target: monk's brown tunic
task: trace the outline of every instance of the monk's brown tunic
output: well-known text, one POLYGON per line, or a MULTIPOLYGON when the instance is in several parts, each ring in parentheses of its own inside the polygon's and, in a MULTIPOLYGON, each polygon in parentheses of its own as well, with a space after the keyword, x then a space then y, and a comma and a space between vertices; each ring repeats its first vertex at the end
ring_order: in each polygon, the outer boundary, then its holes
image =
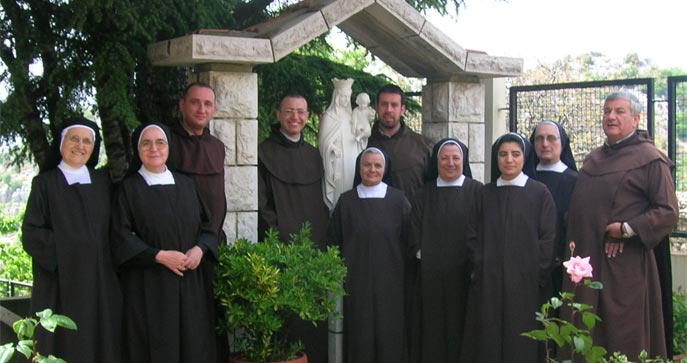
MULTIPOLYGON (((568 241, 573 240, 576 244, 575 255, 583 257, 590 256, 593 269, 593 280, 601 281, 604 286, 601 291, 580 287, 576 289, 577 301, 592 305, 602 320, 593 330, 594 345, 603 345, 609 352, 618 351, 635 360, 642 349, 646 350, 650 357, 666 356, 659 279, 653 248, 672 231, 677 221, 678 207, 670 170, 673 164, 665 155, 660 152, 644 134, 636 134, 627 140, 612 146, 605 145, 592 151, 585 160, 572 196, 568 229, 568 241), (605 226, 613 222, 627 222, 637 235, 624 240, 624 251, 614 258, 607 258, 604 253, 605 226)), ((572 282, 565 278, 563 289, 572 292, 572 282)))

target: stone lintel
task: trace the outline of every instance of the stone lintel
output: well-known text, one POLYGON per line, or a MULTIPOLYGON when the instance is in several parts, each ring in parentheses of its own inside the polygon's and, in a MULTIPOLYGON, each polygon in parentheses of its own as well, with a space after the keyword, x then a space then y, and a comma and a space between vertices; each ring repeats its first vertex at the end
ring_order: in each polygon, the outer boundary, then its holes
POLYGON ((334 1, 324 6, 321 10, 321 12, 329 28, 330 29, 357 13, 358 13, 363 9, 375 3, 375 0, 348 0, 344 1, 334 1))
POLYGON ((203 34, 192 34, 148 45, 148 56, 154 66, 184 66, 207 63, 259 64, 270 63, 274 62, 271 44, 269 39, 252 38, 203 34))
POLYGON ((294 18, 292 22, 287 22, 271 36, 270 35, 275 62, 281 59, 315 38, 329 31, 329 28, 324 18, 322 12, 310 12, 305 15, 294 18))
POLYGON ((491 56, 481 52, 474 52, 468 51, 465 69, 466 72, 476 74, 484 78, 509 77, 522 76, 524 59, 516 58, 491 56))

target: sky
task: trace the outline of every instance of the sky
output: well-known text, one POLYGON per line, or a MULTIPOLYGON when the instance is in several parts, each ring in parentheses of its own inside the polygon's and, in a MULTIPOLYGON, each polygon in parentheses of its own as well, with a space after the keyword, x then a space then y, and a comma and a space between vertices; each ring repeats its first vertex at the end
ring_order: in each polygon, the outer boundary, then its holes
POLYGON ((524 58, 526 70, 536 67, 538 62, 549 63, 569 55, 576 56, 592 51, 599 52, 615 60, 622 60, 628 53, 638 53, 641 59, 650 59, 652 64, 662 68, 678 67, 687 71, 687 26, 684 21, 687 10, 687 1, 682 0, 465 0, 465 4, 454 18, 442 17, 436 14, 428 14, 427 18, 458 43, 462 48, 484 51, 491 55, 524 58))

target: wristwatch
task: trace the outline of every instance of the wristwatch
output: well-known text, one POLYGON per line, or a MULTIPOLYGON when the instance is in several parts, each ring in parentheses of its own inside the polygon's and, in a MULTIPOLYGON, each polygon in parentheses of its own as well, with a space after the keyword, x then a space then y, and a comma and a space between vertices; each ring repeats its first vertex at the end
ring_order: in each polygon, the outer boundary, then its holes
POLYGON ((631 236, 629 232, 627 230, 627 222, 622 222, 621 225, 621 230, 622 238, 630 238, 631 236))

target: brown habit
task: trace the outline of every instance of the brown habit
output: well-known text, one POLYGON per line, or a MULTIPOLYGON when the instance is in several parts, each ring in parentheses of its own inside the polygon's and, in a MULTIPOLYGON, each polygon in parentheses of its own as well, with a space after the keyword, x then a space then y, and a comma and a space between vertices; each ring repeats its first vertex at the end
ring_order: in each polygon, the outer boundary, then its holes
POLYGON ((368 141, 367 147, 376 147, 384 150, 391 160, 391 180, 394 187, 402 190, 409 199, 424 183, 427 165, 431 156, 431 146, 423 136, 416 133, 407 127, 403 121, 401 121, 401 127, 397 133, 390 137, 386 136, 380 131, 378 122, 373 125, 371 135, 368 141))
MULTIPOLYGON (((298 142, 289 141, 280 131, 277 123, 268 139, 259 145, 258 154, 258 171, 259 235, 262 240, 269 227, 277 229, 281 241, 288 242, 291 234, 299 232, 304 222, 309 221, 311 225, 312 240, 319 246, 323 248, 329 219, 329 211, 322 196, 322 178, 324 174, 321 157, 317 149, 304 141, 302 136, 298 142)), ((303 342, 310 360, 314 362, 327 362, 327 325, 321 322, 315 328, 311 323, 303 321, 291 321, 288 329, 292 338, 298 338, 303 342)))
MULTIPOLYGON (((653 248, 671 232, 677 220, 677 202, 670 170, 672 162, 656 148, 645 135, 636 134, 621 143, 611 146, 605 145, 592 151, 583 163, 571 201, 568 231, 568 239, 576 242, 575 255, 583 257, 590 256, 593 267, 594 280, 601 281, 605 287, 600 291, 583 288, 577 288, 577 300, 593 306, 602 320, 593 330, 594 345, 603 345, 609 352, 620 351, 633 361, 643 348, 652 357, 666 355, 659 278, 653 248), (604 235, 606 226, 613 222, 627 222, 637 235, 624 241, 624 251, 615 258, 607 258, 604 254, 604 235)), ((567 278, 564 282, 564 290, 571 291, 572 283, 567 278)))

